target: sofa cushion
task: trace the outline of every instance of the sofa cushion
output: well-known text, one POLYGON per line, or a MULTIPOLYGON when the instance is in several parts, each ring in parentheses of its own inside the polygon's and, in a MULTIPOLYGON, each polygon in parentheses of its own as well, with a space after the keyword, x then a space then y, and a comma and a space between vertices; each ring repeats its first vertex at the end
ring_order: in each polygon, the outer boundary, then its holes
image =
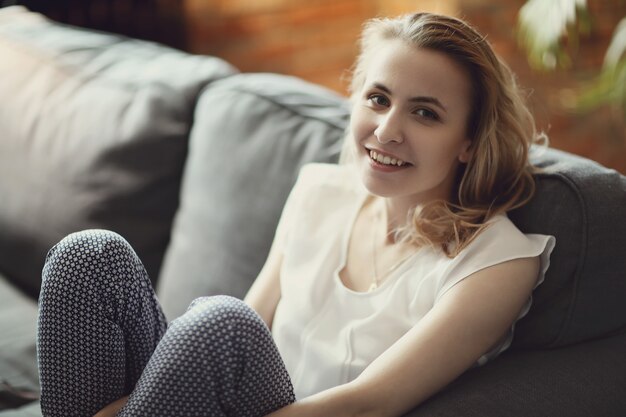
POLYGON ((231 66, 219 59, 188 54, 153 43, 61 25, 18 6, 0 9, 0 96, 4 98, 0 111, 0 246, 0 270, 32 295, 37 294, 40 284, 40 273, 47 250, 68 233, 87 228, 111 229, 126 237, 137 250, 152 277, 156 278, 169 237, 171 222, 177 206, 181 178, 197 95, 206 84, 236 72, 231 66))
MULTIPOLYGON (((37 303, 12 285, 4 276, 0 275, 0 380, 5 382, 14 387, 26 390, 38 391, 38 377, 36 365, 35 336, 37 313, 37 303)), ((0 398, 0 410, 5 406, 0 398)))
POLYGON ((535 292, 533 306, 527 316, 517 324, 513 347, 556 347, 604 336, 626 327, 626 227, 626 178, 613 170, 605 168, 590 160, 552 149, 536 152, 532 163, 545 169, 537 175, 537 193, 529 204, 508 214, 512 221, 524 232, 549 234, 556 237, 556 246, 551 257, 551 264, 543 283, 535 292))
POLYGON ((168 248, 157 290, 166 314, 171 319, 181 314, 192 299, 201 295, 224 294, 243 297, 265 261, 283 205, 302 165, 308 162, 328 162, 337 161, 348 113, 344 100, 332 92, 291 77, 266 74, 240 74, 212 84, 203 93, 197 107, 190 145, 189 158, 185 168, 180 209, 176 215, 171 244, 168 248))
POLYGON ((0 417, 42 417, 42 413, 39 401, 37 401, 21 407, 16 409, 12 409, 4 411, 0 411, 0 417))

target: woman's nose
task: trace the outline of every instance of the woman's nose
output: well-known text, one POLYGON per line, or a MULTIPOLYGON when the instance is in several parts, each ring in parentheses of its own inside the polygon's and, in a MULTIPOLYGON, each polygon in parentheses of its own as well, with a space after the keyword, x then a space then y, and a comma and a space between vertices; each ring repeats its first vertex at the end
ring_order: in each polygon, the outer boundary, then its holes
POLYGON ((387 112, 379 115, 378 125, 374 131, 374 134, 378 142, 382 144, 388 143, 393 141, 400 143, 403 141, 402 130, 401 126, 400 115, 391 109, 387 112))

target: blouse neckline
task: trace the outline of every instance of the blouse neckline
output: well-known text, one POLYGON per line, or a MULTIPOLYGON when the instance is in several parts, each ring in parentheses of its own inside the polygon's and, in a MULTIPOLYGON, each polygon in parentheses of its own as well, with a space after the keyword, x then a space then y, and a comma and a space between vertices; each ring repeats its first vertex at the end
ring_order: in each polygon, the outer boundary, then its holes
POLYGON ((365 203, 371 196, 368 192, 364 192, 357 201, 354 208, 350 214, 348 225, 340 239, 340 259, 339 264, 333 274, 333 279, 338 287, 343 291, 356 296, 363 297, 369 297, 374 296, 384 291, 397 276, 406 269, 407 265, 411 264, 410 260, 414 260, 417 254, 420 250, 416 248, 416 252, 407 257, 398 264, 396 268, 388 274, 387 278, 373 290, 369 291, 357 291, 347 287, 341 279, 339 274, 341 270, 345 268, 347 261, 348 248, 350 239, 355 226, 356 220, 365 203))

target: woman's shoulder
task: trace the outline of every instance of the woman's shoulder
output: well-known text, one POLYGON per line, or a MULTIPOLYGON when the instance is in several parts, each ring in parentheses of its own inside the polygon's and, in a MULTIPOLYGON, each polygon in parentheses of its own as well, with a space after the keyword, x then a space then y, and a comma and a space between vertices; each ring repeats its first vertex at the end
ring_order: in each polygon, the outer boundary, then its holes
POLYGON ((309 163, 302 166, 296 184, 297 187, 320 192, 336 190, 357 192, 360 190, 359 183, 354 167, 348 165, 344 165, 324 163, 309 163))
POLYGON ((480 270, 504 262, 522 258, 539 256, 541 267, 535 287, 543 281, 545 273, 550 263, 550 256, 555 244, 555 237, 547 235, 523 233, 505 214, 495 216, 488 221, 486 227, 455 257, 444 261, 448 273, 441 277, 440 288, 437 294, 437 300, 453 286, 467 277, 480 270))
POLYGON ((479 251, 492 250, 499 247, 502 249, 513 250, 524 247, 527 243, 527 236, 519 230, 506 214, 499 214, 488 220, 485 226, 471 242, 466 248, 468 252, 479 251))
POLYGON ((541 254, 547 246, 552 246, 554 238, 550 236, 538 234, 528 234, 523 232, 510 220, 506 214, 500 214, 491 218, 487 223, 485 227, 468 245, 460 254, 463 257, 474 257, 480 254, 480 257, 499 258, 514 258, 528 256, 535 256, 541 254))
POLYGON ((486 223, 486 227, 476 238, 485 242, 489 242, 495 240, 500 240, 504 238, 509 239, 521 239, 525 236, 517 226, 509 219, 507 215, 503 213, 492 217, 486 223))

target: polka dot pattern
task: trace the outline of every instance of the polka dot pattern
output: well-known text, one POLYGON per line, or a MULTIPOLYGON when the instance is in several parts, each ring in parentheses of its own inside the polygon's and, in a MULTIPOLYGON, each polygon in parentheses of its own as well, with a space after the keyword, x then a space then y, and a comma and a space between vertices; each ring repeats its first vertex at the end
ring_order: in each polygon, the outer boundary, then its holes
POLYGON ((168 326, 142 264, 129 244, 116 233, 100 230, 90 230, 69 235, 50 250, 44 268, 39 304, 37 347, 41 388, 41 406, 45 417, 89 417, 119 397, 130 394, 129 402, 117 415, 122 417, 155 416, 181 417, 224 416, 263 416, 295 401, 292 384, 267 327, 257 314, 240 300, 227 296, 205 297, 195 300, 184 315, 175 320, 168 326))

